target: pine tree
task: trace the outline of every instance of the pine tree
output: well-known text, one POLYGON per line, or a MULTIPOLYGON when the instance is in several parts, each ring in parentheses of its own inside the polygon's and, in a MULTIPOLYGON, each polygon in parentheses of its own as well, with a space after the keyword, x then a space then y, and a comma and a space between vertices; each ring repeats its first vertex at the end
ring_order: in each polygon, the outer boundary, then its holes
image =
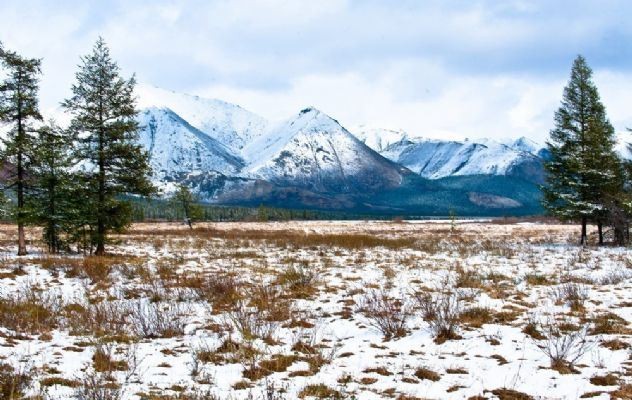
MULTIPOLYGON (((609 208, 609 222, 613 230, 616 245, 624 245, 630 242, 630 221, 632 217, 632 160, 624 159, 623 163, 624 173, 624 181, 623 188, 619 194, 613 200, 609 208)), ((628 143, 627 148, 628 154, 632 154, 632 143, 628 143)))
POLYGON ((193 221, 200 220, 203 214, 203 209, 197 203, 197 198, 193 195, 188 187, 184 184, 180 184, 176 193, 175 194, 173 199, 184 212, 185 221, 192 230, 192 225, 193 221))
POLYGON ((121 195, 128 194, 148 195, 154 190, 149 180, 150 170, 147 154, 137 142, 138 136, 137 110, 133 93, 135 82, 134 76, 129 81, 122 78, 117 64, 112 59, 108 48, 102 38, 98 38, 91 54, 81 58, 82 62, 76 75, 76 82, 72 87, 72 96, 61 104, 72 116, 71 128, 78 139, 76 156, 81 166, 81 173, 86 185, 86 202, 93 207, 87 220, 93 230, 93 239, 96 246, 95 254, 104 255, 107 233, 112 230, 123 230, 131 221, 131 204, 120 199, 121 195))
POLYGON ((605 108, 601 102, 597 89, 592 79, 592 71, 582 56, 578 56, 574 61, 569 82, 564 90, 562 104, 555 114, 555 126, 551 131, 547 147, 551 154, 550 160, 545 163, 547 173, 543 204, 550 213, 564 220, 580 220, 582 228, 580 244, 585 245, 587 238, 586 226, 590 219, 598 223, 600 235, 600 244, 603 240, 601 226, 608 212, 607 203, 622 189, 623 177, 622 164, 614 150, 615 140, 614 129, 607 118, 605 108))
POLYGON ((8 135, 4 141, 5 148, 3 154, 5 169, 10 172, 6 188, 14 189, 17 199, 15 217, 18 227, 18 255, 26 255, 26 247, 24 227, 29 217, 27 210, 27 197, 30 189, 29 176, 29 169, 33 159, 33 142, 34 124, 42 119, 38 106, 39 76, 41 72, 41 60, 25 58, 13 52, 0 49, 0 60, 6 72, 6 78, 0 84, 0 121, 11 126, 8 135))
POLYGON ((260 222, 265 222, 269 221, 269 213, 267 208, 262 204, 260 204, 257 210, 257 220, 260 222))
POLYGON ((73 138, 71 134, 51 121, 41 128, 35 141, 36 149, 36 161, 33 166, 32 173, 33 180, 36 184, 32 200, 33 216, 36 222, 43 226, 44 240, 51 253, 58 253, 66 244, 78 227, 81 206, 79 192, 79 183, 71 172, 74 161, 69 150, 72 148, 73 138), (61 236, 66 236, 66 240, 61 236))

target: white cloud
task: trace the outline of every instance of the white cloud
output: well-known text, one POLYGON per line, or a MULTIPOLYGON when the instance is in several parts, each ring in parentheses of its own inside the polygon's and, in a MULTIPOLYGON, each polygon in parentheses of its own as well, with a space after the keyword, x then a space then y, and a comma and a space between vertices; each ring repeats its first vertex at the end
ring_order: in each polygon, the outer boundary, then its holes
POLYGON ((366 124, 373 126, 403 129, 411 134, 435 138, 462 139, 468 137, 514 137, 523 135, 542 141, 548 134, 553 118, 553 111, 558 106, 564 82, 528 82, 519 77, 473 78, 443 75, 441 81, 432 83, 432 95, 410 96, 399 96, 393 89, 392 75, 379 79, 368 79, 356 74, 332 75, 311 75, 296 80, 289 89, 275 92, 248 90, 224 86, 212 86, 198 92, 202 96, 216 97, 239 103, 250 110, 275 119, 286 118, 307 106, 314 106, 339 119, 344 126, 351 127, 366 124))
POLYGON ((136 72, 141 81, 175 90, 216 97, 239 104, 272 119, 284 118, 309 105, 317 106, 349 127, 362 124, 404 129, 412 133, 435 137, 528 136, 540 141, 548 134, 574 55, 584 53, 596 71, 596 81, 617 131, 632 125, 629 89, 632 85, 632 28, 627 19, 632 3, 616 0, 603 4, 587 1, 566 2, 481 0, 472 2, 414 1, 383 2, 379 1, 327 0, 313 2, 284 0, 184 1, 82 1, 4 0, 0 5, 0 41, 29 56, 44 58, 42 101, 44 108, 55 107, 68 93, 80 55, 88 53, 97 36, 103 35, 126 75, 136 72))

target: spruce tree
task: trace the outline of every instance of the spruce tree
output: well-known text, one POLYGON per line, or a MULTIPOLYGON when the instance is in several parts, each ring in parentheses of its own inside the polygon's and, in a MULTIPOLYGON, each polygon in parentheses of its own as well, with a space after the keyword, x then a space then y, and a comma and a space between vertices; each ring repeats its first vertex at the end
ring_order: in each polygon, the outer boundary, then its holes
POLYGON ((71 152, 74 137, 51 121, 41 128, 35 141, 36 149, 36 160, 32 169, 33 179, 37 186, 32 197, 33 216, 36 223, 43 226, 43 236, 50 252, 57 253, 68 244, 68 238, 72 236, 78 227, 81 206, 79 192, 79 183, 71 172, 74 162, 71 152))
POLYGON ((103 255, 108 232, 112 230, 123 230, 131 221, 131 205, 120 197, 124 195, 131 194, 149 195, 153 189, 149 180, 150 170, 147 154, 137 142, 138 136, 137 110, 133 93, 135 82, 134 76, 128 80, 121 77, 119 67, 112 59, 108 48, 101 37, 94 46, 92 53, 82 58, 76 77, 76 82, 72 87, 72 96, 61 104, 72 115, 71 128, 77 138, 76 156, 81 166, 81 173, 86 186, 86 202, 92 206, 88 221, 93 229, 92 233, 97 255, 103 255))
POLYGON ((555 114, 555 125, 551 132, 547 146, 551 155, 545 166, 547 173, 543 204, 550 213, 564 220, 580 220, 582 228, 580 244, 585 245, 587 238, 586 226, 590 219, 598 223, 600 234, 600 242, 602 242, 601 226, 607 214, 607 204, 622 188, 623 176, 620 160, 614 150, 615 140, 614 129, 607 118, 605 108, 600 99, 597 88, 592 79, 592 71, 582 56, 578 56, 574 61, 569 82, 564 90, 562 104, 555 114))
POLYGON ((18 227, 18 255, 26 255, 26 247, 24 227, 30 217, 27 211, 27 197, 31 186, 29 180, 29 171, 33 158, 33 136, 35 123, 42 119, 38 106, 39 77, 41 73, 41 60, 25 58, 13 52, 0 49, 0 60, 5 71, 6 78, 0 84, 0 121, 11 126, 7 136, 3 141, 5 148, 2 155, 5 163, 5 170, 9 172, 6 188, 15 190, 16 201, 15 216, 18 227))
POLYGON ((180 184, 173 198, 173 199, 181 208, 184 213, 185 221, 188 225, 190 229, 193 229, 192 226, 193 221, 201 219, 203 214, 203 210, 197 203, 197 198, 193 195, 188 187, 184 184, 180 184))

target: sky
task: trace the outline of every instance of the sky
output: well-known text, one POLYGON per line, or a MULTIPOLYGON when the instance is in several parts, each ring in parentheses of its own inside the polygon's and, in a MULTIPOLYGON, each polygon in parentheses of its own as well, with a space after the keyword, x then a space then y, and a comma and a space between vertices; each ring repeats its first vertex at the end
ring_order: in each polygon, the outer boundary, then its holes
POLYGON ((582 53, 594 70, 594 78, 615 129, 623 133, 632 123, 632 0, 516 1, 301 0, 167 1, 160 0, 120 1, 59 0, 55 1, 4 0, 0 1, 0 39, 5 47, 30 57, 43 58, 41 101, 43 110, 54 109, 69 93, 81 55, 88 54, 97 38, 102 35, 125 76, 136 74, 137 81, 176 91, 229 101, 274 121, 290 117, 310 105, 334 117, 352 131, 360 126, 406 130, 410 135, 452 139, 489 137, 499 139, 524 136, 540 142, 546 140, 575 56, 582 53))

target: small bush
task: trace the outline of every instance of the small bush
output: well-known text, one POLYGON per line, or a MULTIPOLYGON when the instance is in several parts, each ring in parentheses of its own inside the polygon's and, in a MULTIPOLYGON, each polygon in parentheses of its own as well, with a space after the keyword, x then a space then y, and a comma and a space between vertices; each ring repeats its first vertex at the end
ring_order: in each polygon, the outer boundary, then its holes
POLYGON ((554 297, 560 302, 567 304, 573 311, 580 311, 584 309, 584 303, 588 296, 586 288, 576 283, 571 282, 567 282, 559 286, 554 293, 554 297))
POLYGON ((398 299, 393 298, 388 295, 385 290, 371 290, 364 295, 360 302, 359 309, 367 319, 371 325, 378 329, 384 336, 386 340, 403 337, 407 332, 407 322, 411 315, 410 306, 398 299))
POLYGON ((563 374, 575 372, 574 365, 593 345, 587 341, 588 326, 583 326, 576 330, 568 330, 564 328, 572 323, 565 320, 558 321, 553 317, 549 317, 545 323, 540 324, 538 331, 542 332, 543 340, 535 342, 539 349, 549 358, 551 368, 563 374))
POLYGON ((183 308, 179 303, 165 304, 161 306, 160 304, 139 301, 132 310, 130 317, 133 331, 137 336, 145 338, 170 338, 184 335, 185 324, 182 320, 183 308))
POLYGON ((417 294, 416 299, 417 303, 421 309, 423 318, 430 324, 430 329, 435 339, 434 340, 438 345, 448 340, 460 339, 461 337, 458 333, 462 306, 458 294, 447 291, 434 296, 428 293, 417 294))
POLYGON ((284 286, 289 290, 291 295, 296 298, 306 298, 315 293, 318 276, 314 270, 310 270, 308 266, 300 265, 296 266, 291 266, 278 275, 277 279, 277 283, 284 286))
POLYGON ((224 273, 218 273, 209 276, 199 275, 184 280, 180 285, 192 288, 201 299, 207 301, 212 305, 212 309, 214 313, 229 310, 243 297, 240 292, 241 282, 235 278, 232 274, 224 273))
POLYGON ((75 390, 75 396, 77 400, 119 400, 123 398, 123 391, 118 384, 108 379, 106 375, 92 371, 85 374, 79 382, 79 386, 75 390))
POLYGON ((274 321, 270 321, 265 318, 265 315, 260 314, 256 308, 250 307, 243 301, 239 301, 234 309, 227 314, 227 319, 241 335, 246 340, 252 340, 258 338, 266 340, 272 340, 275 333, 278 328, 278 323, 274 321))

